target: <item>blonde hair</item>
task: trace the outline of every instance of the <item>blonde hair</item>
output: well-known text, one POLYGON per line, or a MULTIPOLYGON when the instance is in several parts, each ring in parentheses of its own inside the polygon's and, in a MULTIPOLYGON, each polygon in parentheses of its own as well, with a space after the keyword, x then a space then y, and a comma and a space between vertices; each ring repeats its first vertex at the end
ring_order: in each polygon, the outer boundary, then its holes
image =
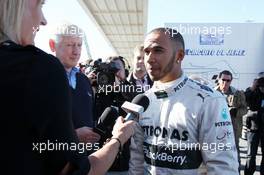
POLYGON ((134 55, 139 52, 143 52, 144 48, 144 45, 142 44, 138 44, 140 45, 135 46, 134 51, 133 50, 134 55))
POLYGON ((21 39, 21 24, 23 16, 25 9, 25 1, 27 0, 1 0, 0 3, 0 42, 2 42, 6 40, 11 40, 17 43, 20 43, 21 39))

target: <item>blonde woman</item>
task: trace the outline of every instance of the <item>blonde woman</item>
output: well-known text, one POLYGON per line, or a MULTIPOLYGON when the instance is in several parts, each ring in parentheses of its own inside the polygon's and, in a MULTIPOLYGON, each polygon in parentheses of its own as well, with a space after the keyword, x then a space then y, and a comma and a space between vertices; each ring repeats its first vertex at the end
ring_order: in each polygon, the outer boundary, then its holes
POLYGON ((122 146, 133 133, 133 122, 127 122, 125 124, 121 118, 118 119, 114 128, 112 139, 102 148, 88 157, 86 151, 83 146, 79 144, 72 125, 71 116, 71 107, 69 97, 69 89, 65 71, 58 59, 46 53, 34 46, 34 39, 40 25, 45 25, 47 22, 42 13, 42 6, 45 2, 41 0, 0 0, 0 72, 1 76, 0 91, 0 98, 4 103, 1 107, 1 114, 2 124, 1 131, 3 134, 5 157, 2 153, 2 159, 6 162, 3 167, 7 170, 9 175, 22 174, 30 175, 65 174, 104 174, 111 165, 122 146), (8 127, 5 130, 3 126, 8 127))

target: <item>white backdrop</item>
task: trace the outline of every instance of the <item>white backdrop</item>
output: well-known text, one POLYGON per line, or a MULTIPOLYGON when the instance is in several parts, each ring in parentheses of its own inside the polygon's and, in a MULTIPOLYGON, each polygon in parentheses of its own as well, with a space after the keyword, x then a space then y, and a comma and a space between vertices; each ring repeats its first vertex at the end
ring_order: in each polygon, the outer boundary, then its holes
POLYGON ((258 72, 264 71, 264 23, 180 23, 169 23, 164 25, 167 27, 172 27, 178 30, 183 35, 185 42, 185 47, 186 55, 183 62, 183 69, 188 74, 196 74, 210 81, 213 85, 214 81, 211 79, 214 74, 217 74, 221 71, 226 69, 232 72, 234 79, 232 83, 233 86, 239 89, 245 89, 251 85, 254 78, 256 78, 258 72))

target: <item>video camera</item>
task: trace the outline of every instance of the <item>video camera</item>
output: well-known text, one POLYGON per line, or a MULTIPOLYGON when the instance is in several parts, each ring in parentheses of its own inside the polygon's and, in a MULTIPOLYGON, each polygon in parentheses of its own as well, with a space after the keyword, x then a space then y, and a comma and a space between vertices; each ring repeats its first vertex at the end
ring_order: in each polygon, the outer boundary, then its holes
POLYGON ((113 85, 115 81, 115 73, 116 73, 121 69, 118 64, 117 64, 114 62, 102 62, 102 59, 100 58, 96 60, 93 63, 91 70, 92 71, 96 74, 96 82, 97 86, 109 85, 113 85))

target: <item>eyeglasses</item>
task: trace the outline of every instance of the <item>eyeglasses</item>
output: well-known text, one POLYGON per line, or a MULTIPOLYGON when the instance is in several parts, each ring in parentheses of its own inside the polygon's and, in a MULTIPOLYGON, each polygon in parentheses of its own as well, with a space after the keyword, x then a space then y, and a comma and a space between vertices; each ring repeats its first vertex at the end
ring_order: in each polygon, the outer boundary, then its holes
POLYGON ((229 79, 221 79, 222 81, 231 82, 231 80, 229 79))

